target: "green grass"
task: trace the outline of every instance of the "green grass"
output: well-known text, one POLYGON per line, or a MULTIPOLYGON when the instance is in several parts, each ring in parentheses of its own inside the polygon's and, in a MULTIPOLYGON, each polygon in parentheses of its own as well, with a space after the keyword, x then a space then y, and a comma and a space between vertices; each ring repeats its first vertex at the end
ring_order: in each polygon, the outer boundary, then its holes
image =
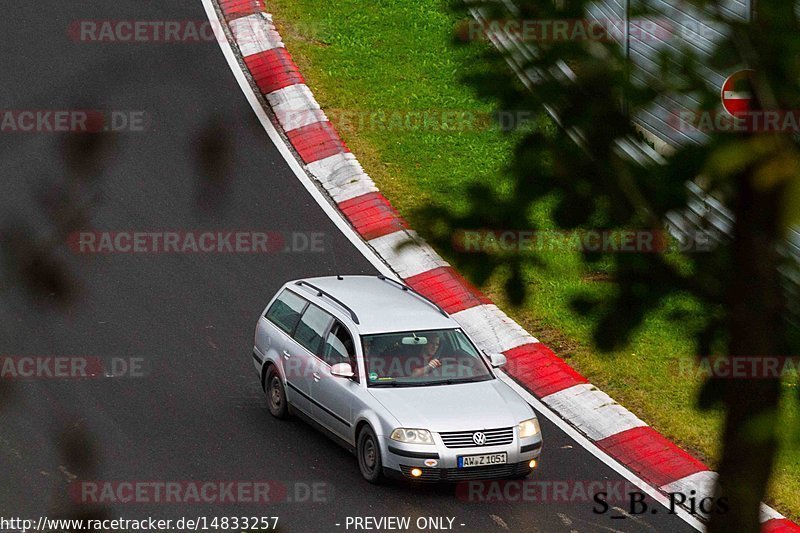
MULTIPOLYGON (((492 112, 492 106, 477 99, 459 78, 467 66, 479 60, 477 47, 452 47, 450 41, 456 19, 445 11, 440 0, 378 0, 366 4, 361 0, 322 2, 318 0, 274 0, 269 4, 281 33, 324 110, 328 110, 343 137, 380 189, 423 236, 425 228, 415 222, 414 209, 430 204, 464 208, 468 204, 462 192, 469 183, 490 183, 499 190, 508 190, 507 168, 517 139, 492 128, 474 128, 465 132, 369 126, 375 112, 401 115, 413 111, 453 110, 477 114, 492 112)), ((627 349, 600 356, 591 346, 592 323, 575 315, 569 308, 570 297, 581 290, 605 294, 610 288, 601 275, 586 270, 576 253, 547 254, 547 268, 527 271, 531 297, 522 309, 510 308, 502 294, 500 276, 482 288, 514 318, 607 393, 680 445, 714 465, 720 451, 721 414, 700 412, 694 407, 700 380, 678 375, 678 361, 691 359, 694 348, 690 332, 678 331, 666 318, 668 311, 679 306, 691 308, 691 302, 672 300, 646 321, 627 349)), ((769 501, 790 517, 800 518, 800 457, 796 436, 791 443, 787 428, 769 501)), ((784 411, 785 428, 798 427, 797 401, 784 411)), ((532 215, 539 224, 547 225, 547 208, 541 208, 532 215)), ((787 394, 797 398, 797 389, 787 385, 787 394)), ((452 257, 452 250, 438 250, 446 257, 452 257)))

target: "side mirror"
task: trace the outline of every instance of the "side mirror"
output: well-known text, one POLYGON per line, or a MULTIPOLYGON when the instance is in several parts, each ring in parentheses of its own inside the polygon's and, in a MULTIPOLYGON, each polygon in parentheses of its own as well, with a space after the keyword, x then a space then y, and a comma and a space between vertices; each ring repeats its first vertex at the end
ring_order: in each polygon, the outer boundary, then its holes
POLYGON ((339 363, 331 366, 331 375, 338 377, 351 379, 354 375, 351 365, 348 363, 339 363))
POLYGON ((493 368, 500 368, 506 365, 507 359, 505 355, 500 353, 495 354, 489 354, 490 363, 493 368))

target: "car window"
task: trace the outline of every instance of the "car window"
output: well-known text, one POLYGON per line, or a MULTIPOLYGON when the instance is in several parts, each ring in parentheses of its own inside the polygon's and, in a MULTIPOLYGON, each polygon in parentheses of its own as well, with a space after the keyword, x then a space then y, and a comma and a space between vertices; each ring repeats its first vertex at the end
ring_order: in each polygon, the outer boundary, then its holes
MULTIPOLYGON (((474 348, 465 335, 462 334, 454 336, 454 338, 458 349, 465 351, 465 352, 479 357, 474 348)), ((460 329, 458 333, 461 333, 460 329)))
POLYGON ((296 329, 294 336, 295 340, 314 354, 318 354, 323 336, 328 327, 333 319, 333 317, 321 309, 313 305, 309 305, 304 313, 296 329))
POLYGON ((327 336, 323 348, 322 357, 325 362, 332 366, 339 363, 352 363, 354 359, 354 346, 352 338, 344 325, 337 321, 333 326, 327 336))
POLYGON ((463 332, 457 329, 391 333, 362 336, 362 341, 368 386, 372 387, 389 386, 417 386, 440 385, 489 380, 494 378, 487 364, 463 332))
POLYGON ((296 327, 307 304, 306 300, 295 294, 285 289, 270 307, 265 316, 269 320, 281 329, 291 335, 296 327))

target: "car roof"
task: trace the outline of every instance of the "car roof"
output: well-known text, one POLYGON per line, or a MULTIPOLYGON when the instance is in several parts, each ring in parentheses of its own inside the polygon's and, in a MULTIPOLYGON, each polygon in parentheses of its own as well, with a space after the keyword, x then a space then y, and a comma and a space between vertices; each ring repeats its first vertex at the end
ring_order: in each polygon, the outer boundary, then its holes
POLYGON ((431 302, 410 290, 403 290, 404 286, 377 276, 332 276, 328 277, 307 278, 291 282, 287 285, 309 298, 313 302, 338 311, 345 316, 351 316, 349 310, 358 318, 355 325, 360 334, 370 334, 441 329, 450 329, 459 327, 458 323, 447 315, 431 302), (325 292, 327 296, 317 297, 318 292, 307 284, 325 292), (340 303, 336 302, 329 297, 336 298, 340 303))

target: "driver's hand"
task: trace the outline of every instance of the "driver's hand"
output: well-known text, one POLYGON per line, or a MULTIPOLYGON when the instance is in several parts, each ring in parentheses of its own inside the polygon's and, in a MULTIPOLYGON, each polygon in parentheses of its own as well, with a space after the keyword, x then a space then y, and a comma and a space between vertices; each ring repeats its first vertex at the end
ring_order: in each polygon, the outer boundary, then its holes
POLYGON ((441 367, 442 364, 440 360, 436 359, 432 359, 428 364, 428 366, 434 369, 437 368, 441 367))

